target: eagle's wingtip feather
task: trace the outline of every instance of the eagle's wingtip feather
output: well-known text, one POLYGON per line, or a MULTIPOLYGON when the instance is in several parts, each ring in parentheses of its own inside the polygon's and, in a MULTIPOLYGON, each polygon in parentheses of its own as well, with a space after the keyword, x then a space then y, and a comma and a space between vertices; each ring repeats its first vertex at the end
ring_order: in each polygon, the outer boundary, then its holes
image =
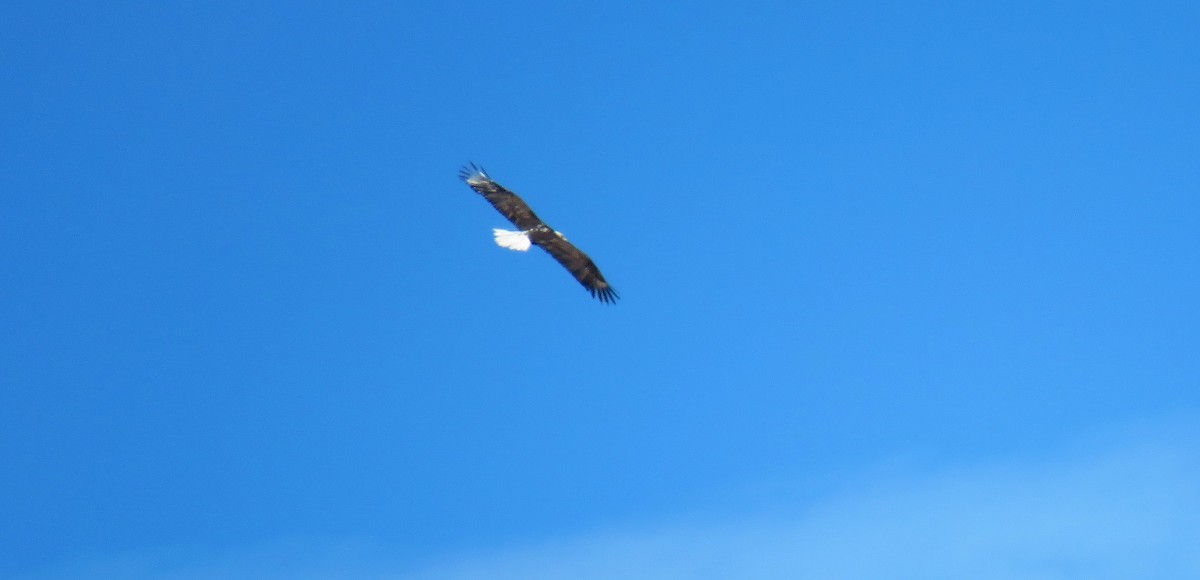
POLYGON ((615 304, 620 295, 610 286, 606 286, 599 288, 590 288, 592 295, 603 303, 610 304, 615 304))
POLYGON ((476 184, 491 181, 484 168, 478 165, 473 162, 469 162, 460 169, 459 176, 462 180, 469 184, 476 184))

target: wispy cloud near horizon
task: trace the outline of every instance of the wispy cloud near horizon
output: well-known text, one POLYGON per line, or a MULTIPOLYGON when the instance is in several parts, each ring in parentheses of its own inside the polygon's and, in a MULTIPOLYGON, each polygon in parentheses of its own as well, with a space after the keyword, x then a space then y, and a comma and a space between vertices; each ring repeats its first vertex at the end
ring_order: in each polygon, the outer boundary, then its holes
POLYGON ((509 553, 465 559, 401 578, 412 579, 669 578, 688 579, 721 578, 946 578, 1029 579, 1052 578, 1167 578, 1200 577, 1200 457, 1194 429, 1171 429, 1097 449, 1034 461, 1013 460, 855 485, 856 491, 828 498, 795 513, 737 522, 673 525, 597 534, 509 553))
POLYGON ((866 477, 845 482, 845 491, 770 515, 667 521, 547 540, 538 544, 465 554, 418 570, 388 559, 386 546, 349 542, 319 546, 286 543, 222 557, 188 558, 189 564, 163 557, 96 560, 29 579, 93 577, 103 572, 110 577, 171 579, 194 578, 369 578, 415 580, 502 580, 646 578, 665 579, 747 578, 923 578, 1041 579, 1168 578, 1200 577, 1200 443, 1196 428, 1176 426, 1055 453, 913 473, 866 477))

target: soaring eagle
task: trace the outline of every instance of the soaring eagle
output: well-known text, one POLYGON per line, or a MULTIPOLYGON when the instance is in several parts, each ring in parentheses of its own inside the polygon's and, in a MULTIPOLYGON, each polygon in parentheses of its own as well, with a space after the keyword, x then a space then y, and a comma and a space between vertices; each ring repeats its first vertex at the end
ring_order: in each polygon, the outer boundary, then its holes
POLYGON ((482 168, 472 163, 460 169, 459 177, 482 196, 520 231, 511 231, 493 228, 495 242, 502 247, 517 251, 527 251, 533 243, 546 251, 568 270, 594 297, 605 303, 614 303, 619 296, 607 282, 594 262, 583 252, 570 243, 563 234, 554 230, 542 221, 519 196, 493 181, 482 168))

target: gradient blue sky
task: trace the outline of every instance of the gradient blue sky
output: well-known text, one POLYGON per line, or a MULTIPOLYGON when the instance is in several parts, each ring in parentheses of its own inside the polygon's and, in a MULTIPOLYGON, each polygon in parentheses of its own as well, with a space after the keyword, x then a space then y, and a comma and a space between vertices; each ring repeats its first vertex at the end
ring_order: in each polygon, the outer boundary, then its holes
POLYGON ((6 3, 0 23, 0 578, 796 578, 1071 578, 1200 576, 1200 362, 1200 7, 1192 2, 612 2, 315 2, 6 3), (508 252, 493 245, 489 229, 507 223, 455 177, 464 162, 477 161, 597 260, 624 300, 601 306, 544 254, 508 252))

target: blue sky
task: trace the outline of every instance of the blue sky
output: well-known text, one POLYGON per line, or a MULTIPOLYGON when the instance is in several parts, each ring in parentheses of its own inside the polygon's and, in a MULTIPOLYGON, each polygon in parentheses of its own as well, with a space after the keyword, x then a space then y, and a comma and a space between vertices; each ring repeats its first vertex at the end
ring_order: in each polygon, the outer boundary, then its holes
POLYGON ((1192 426, 1200 416, 1200 64, 1200 8, 1189 2, 640 3, 102 3, 8 5, 0 10, 0 346, 0 578, 687 578, 772 577, 1071 578, 1200 576, 1200 433, 1192 426), (615 307, 594 302, 549 256, 498 249, 489 229, 508 224, 455 177, 459 166, 475 160, 593 257, 623 298, 615 307))

